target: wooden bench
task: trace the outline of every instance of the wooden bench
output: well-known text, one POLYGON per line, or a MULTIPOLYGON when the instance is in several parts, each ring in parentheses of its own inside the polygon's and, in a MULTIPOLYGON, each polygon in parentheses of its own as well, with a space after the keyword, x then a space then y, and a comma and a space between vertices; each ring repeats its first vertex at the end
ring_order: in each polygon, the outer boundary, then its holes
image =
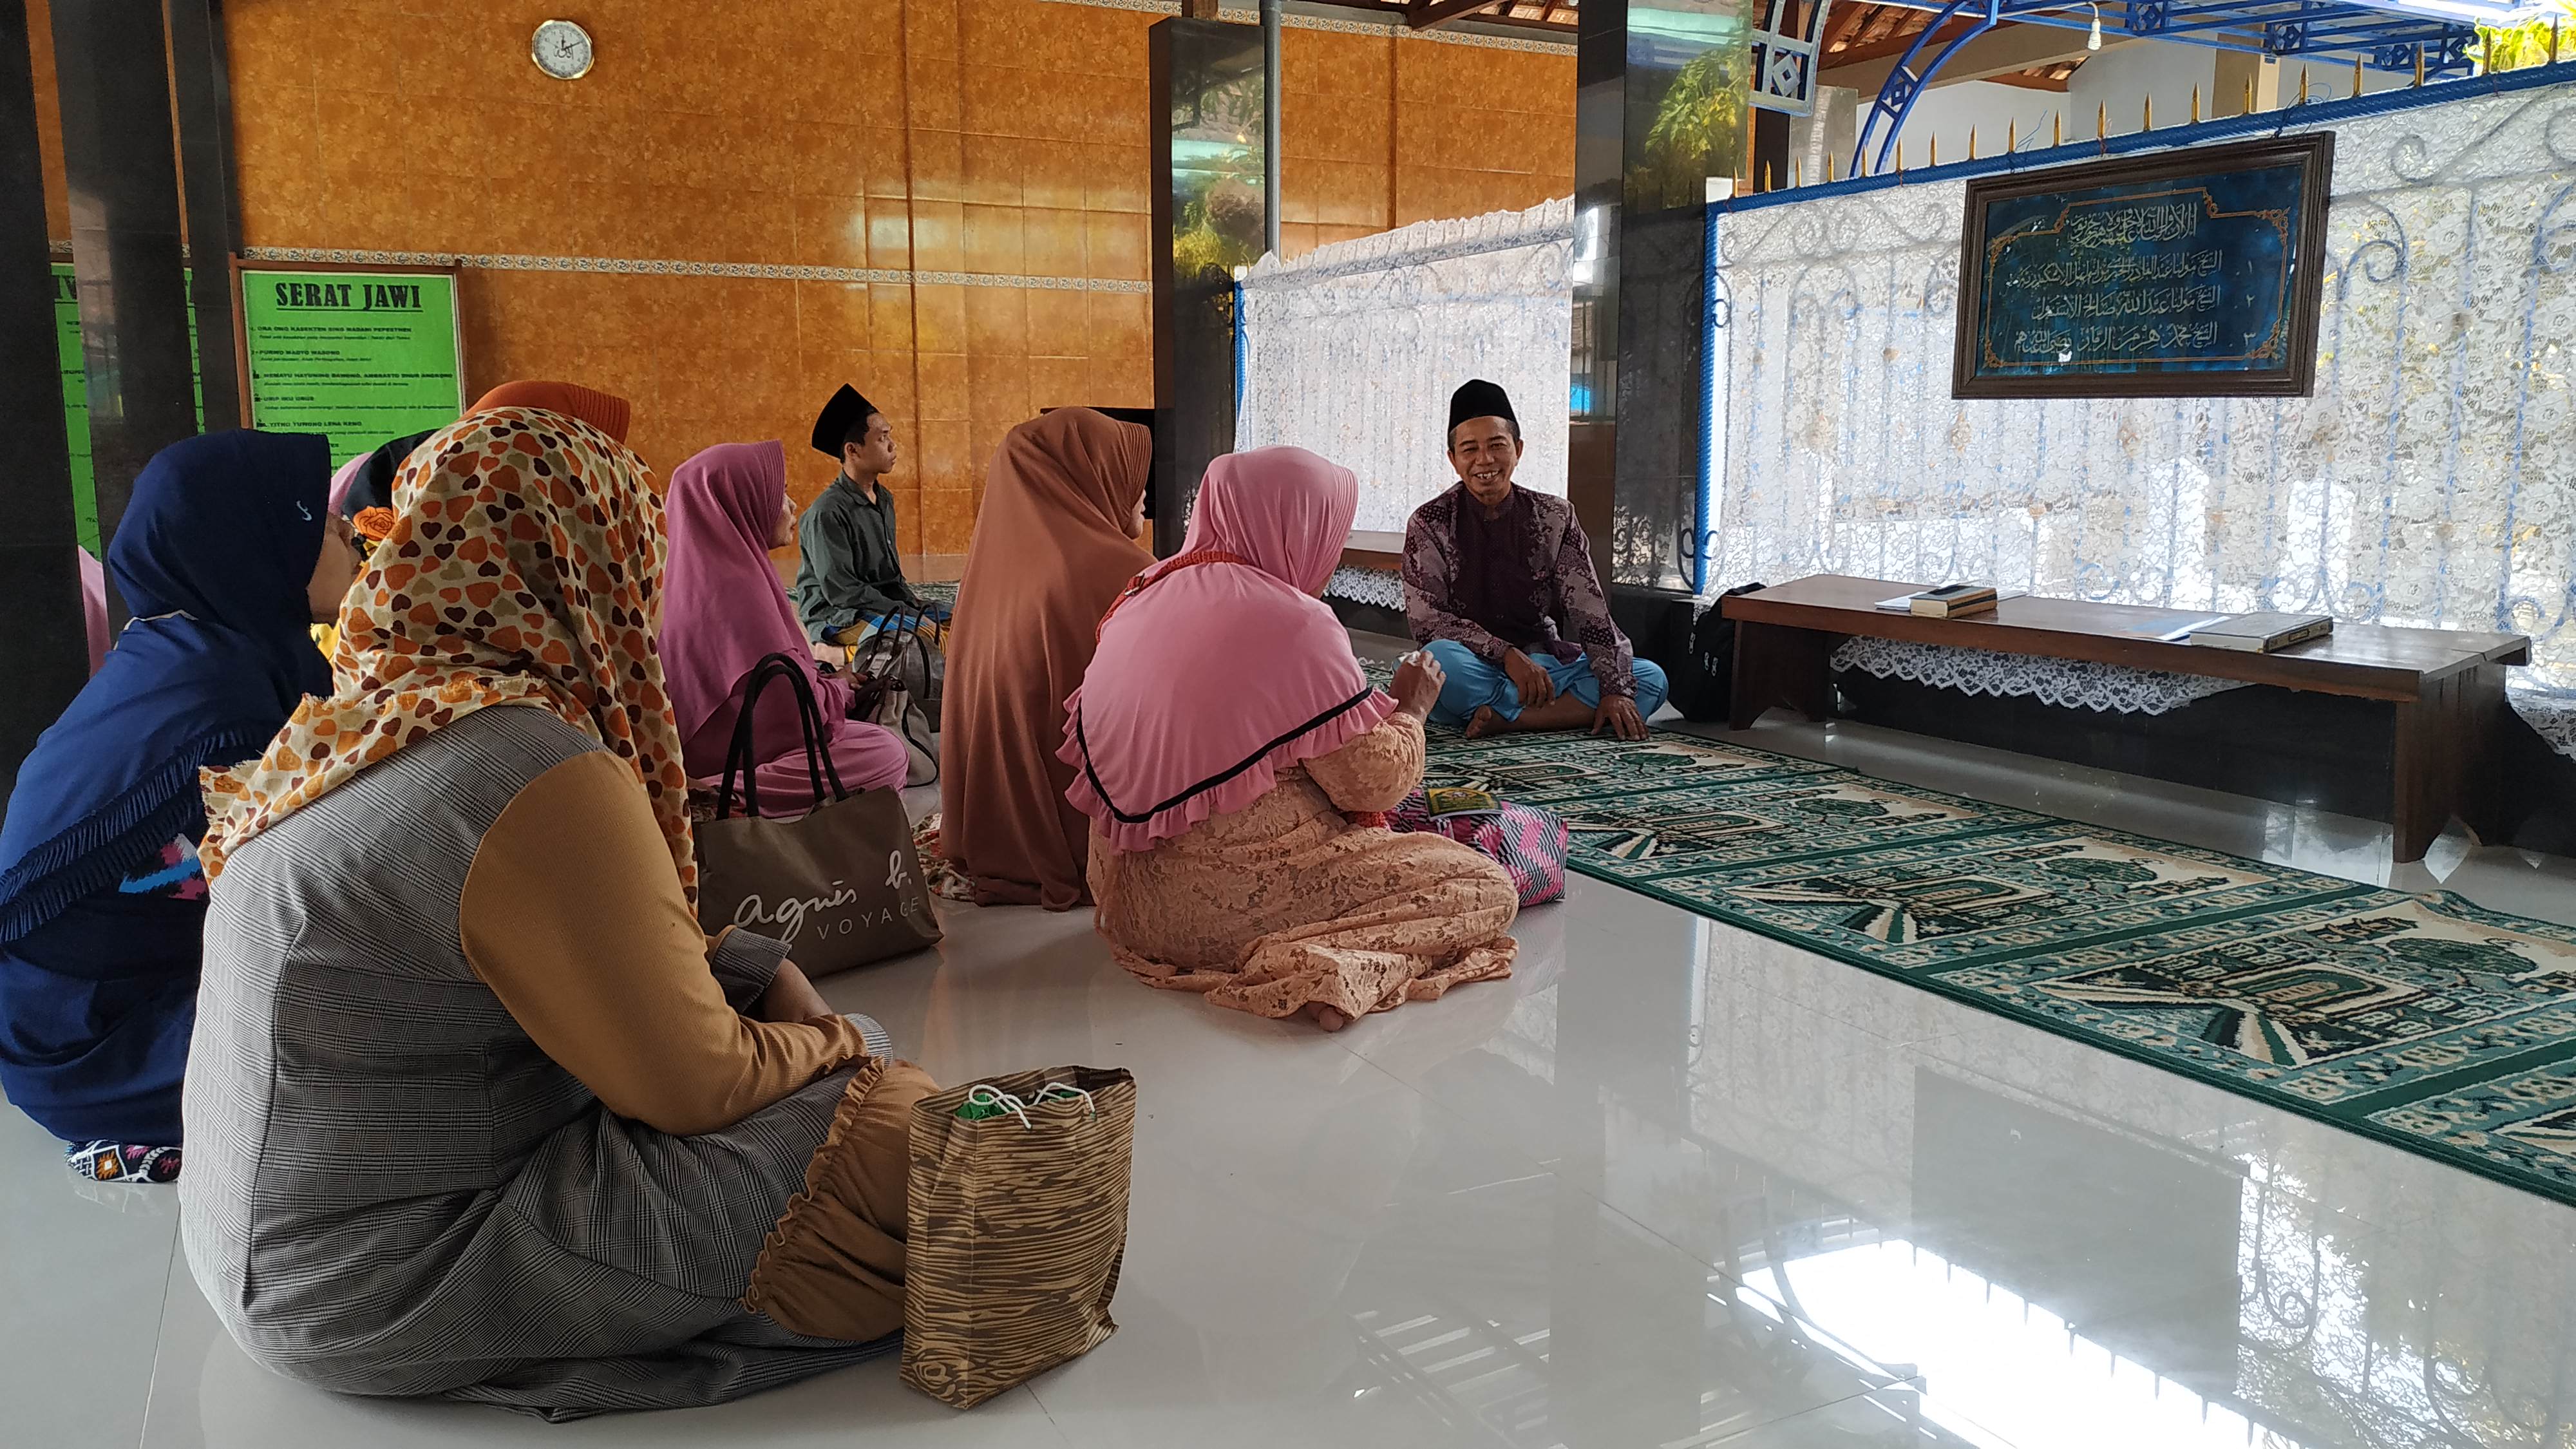
POLYGON ((1399 531, 1353 530, 1347 537, 1341 560, 1343 567, 1388 572, 1401 572, 1405 535, 1399 531))
POLYGON ((2480 839, 2495 839, 2501 798, 2493 748, 2505 703, 2505 666, 2529 662, 2529 640, 2519 635, 2342 624, 2328 637, 2269 654, 2216 649, 2158 637, 2213 613, 2029 597, 2007 599, 1991 612, 1949 620, 1878 609, 1878 602, 1918 591, 1925 585, 1824 574, 1724 600, 1724 615, 1739 622, 1731 704, 1733 727, 1748 728, 1767 708, 1787 707, 1821 722, 1833 714, 1830 658, 1843 639, 1859 636, 2072 660, 2222 679, 2384 702, 2395 711, 2391 806, 2394 861, 2416 862, 2455 815, 2480 839))

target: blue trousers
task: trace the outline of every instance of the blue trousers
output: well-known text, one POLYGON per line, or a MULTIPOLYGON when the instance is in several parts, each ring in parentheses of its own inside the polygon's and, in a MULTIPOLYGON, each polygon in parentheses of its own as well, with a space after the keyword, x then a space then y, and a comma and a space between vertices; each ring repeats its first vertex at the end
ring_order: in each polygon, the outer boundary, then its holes
MULTIPOLYGON (((862 616, 858 622, 820 642, 834 643, 846 647, 855 647, 881 631, 893 614, 871 614, 862 616)), ((944 625, 950 622, 954 612, 950 606, 942 604, 925 605, 923 616, 927 622, 944 625)))
MULTIPOLYGON (((1461 643, 1437 639, 1424 648, 1446 672, 1446 684, 1430 719, 1448 725, 1461 725, 1481 708, 1490 707, 1505 720, 1518 719, 1522 706, 1518 690, 1499 666, 1487 662, 1461 643)), ((1559 696, 1572 695, 1589 707, 1598 708, 1601 697, 1600 685, 1585 655, 1566 663, 1544 652, 1529 656, 1545 668, 1559 696)), ((1664 704, 1668 691, 1668 681, 1660 666, 1641 658, 1633 662, 1634 701, 1642 718, 1651 718, 1664 704)))

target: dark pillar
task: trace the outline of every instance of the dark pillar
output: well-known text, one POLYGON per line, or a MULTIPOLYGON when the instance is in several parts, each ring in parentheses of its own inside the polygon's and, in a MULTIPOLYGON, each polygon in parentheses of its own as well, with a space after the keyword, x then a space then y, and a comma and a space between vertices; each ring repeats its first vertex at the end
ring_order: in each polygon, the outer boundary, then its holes
POLYGON ((1234 268, 1254 262, 1263 252, 1267 211, 1264 146, 1246 139, 1266 135, 1268 102, 1262 31, 1207 19, 1170 18, 1149 29, 1154 138, 1152 159, 1153 301, 1156 479, 1169 492, 1154 499, 1155 549, 1160 556, 1177 552, 1207 462, 1235 445, 1234 268))
POLYGON ((87 645, 75 545, 74 512, 58 353, 26 9, 23 0, 0 0, 0 396, 14 400, 0 412, 0 525, 0 617, 12 621, 0 638, 0 799, 13 785, 19 762, 86 681, 87 645))
POLYGON ((55 6, 51 12, 83 344, 100 536, 111 539, 141 467, 160 449, 196 432, 181 221, 160 0, 79 0, 55 6))
POLYGON ((1751 186, 1756 193, 1789 186, 1798 179, 1792 171, 1790 159, 1791 116, 1768 109, 1756 109, 1753 114, 1753 148, 1749 170, 1753 178, 1751 186))
POLYGON ((230 97, 220 0, 167 0, 190 269, 189 298, 194 319, 203 429, 213 431, 242 426, 231 294, 230 257, 239 250, 239 212, 233 162, 230 97))
POLYGON ((1576 357, 1570 491, 1607 580, 1630 589, 1688 590, 1701 462, 1706 294, 1705 211, 1708 178, 1733 178, 1744 161, 1749 54, 1747 0, 1587 0, 1581 11, 1578 47, 1576 357))

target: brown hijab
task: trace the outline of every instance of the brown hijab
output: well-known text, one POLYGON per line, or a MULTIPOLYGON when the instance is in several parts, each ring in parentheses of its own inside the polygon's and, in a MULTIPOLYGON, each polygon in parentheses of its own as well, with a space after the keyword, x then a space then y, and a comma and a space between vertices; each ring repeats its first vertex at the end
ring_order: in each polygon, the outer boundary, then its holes
POLYGON ((631 404, 625 398, 580 385, 558 381, 512 380, 495 387, 481 397, 469 411, 469 415, 509 407, 541 409, 584 421, 622 444, 626 440, 631 420, 631 404))
POLYGON ((1084 408, 1063 408, 1016 427, 1006 438, 991 464, 952 623, 945 682, 941 849, 972 881, 981 904, 1038 904, 1061 911, 1085 904, 1089 820, 1066 799, 1073 768, 1056 757, 1065 729, 1064 701, 1080 684, 1092 656, 1098 624, 1117 594, 1152 557, 1126 535, 1127 523, 1147 484, 1153 448, 1149 431, 1084 408))

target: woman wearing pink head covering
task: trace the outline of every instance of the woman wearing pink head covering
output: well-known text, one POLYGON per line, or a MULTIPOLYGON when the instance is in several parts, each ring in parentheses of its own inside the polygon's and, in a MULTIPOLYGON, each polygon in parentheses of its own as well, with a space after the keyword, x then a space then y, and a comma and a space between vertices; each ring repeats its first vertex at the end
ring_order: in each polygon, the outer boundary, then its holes
POLYGON ((1093 820, 1088 872, 1100 929, 1121 964, 1152 986, 1203 992, 1211 1002, 1277 1019, 1303 1013, 1329 1031, 1361 1014, 1437 997, 1454 984, 1509 976, 1517 895, 1506 872, 1468 847, 1432 834, 1392 834, 1377 820, 1419 785, 1424 765, 1423 723, 1443 684, 1437 665, 1413 655, 1396 674, 1393 699, 1368 685, 1341 625, 1320 599, 1357 510, 1354 475, 1301 448, 1277 447, 1220 457, 1208 468, 1181 554, 1145 571, 1103 621, 1096 653, 1068 708, 1063 758, 1077 770, 1068 798, 1093 820))
POLYGON ((98 559, 85 548, 76 545, 83 596, 85 629, 91 675, 97 674, 113 644, 113 639, 105 591, 106 585, 104 569, 98 559))
MULTIPOLYGON (((844 718, 851 689, 846 677, 821 675, 768 553, 788 542, 794 516, 788 501, 783 447, 773 442, 708 447, 674 469, 666 505, 669 539, 663 624, 659 644, 668 692, 682 736, 685 768, 692 779, 719 779, 742 707, 745 678, 768 654, 783 653, 797 661, 815 690, 838 779, 850 791, 902 787, 909 762, 903 743, 888 730, 844 718)), ((795 815, 813 808, 814 793, 798 711, 786 685, 774 682, 763 692, 753 728, 757 799, 764 815, 795 815)))

